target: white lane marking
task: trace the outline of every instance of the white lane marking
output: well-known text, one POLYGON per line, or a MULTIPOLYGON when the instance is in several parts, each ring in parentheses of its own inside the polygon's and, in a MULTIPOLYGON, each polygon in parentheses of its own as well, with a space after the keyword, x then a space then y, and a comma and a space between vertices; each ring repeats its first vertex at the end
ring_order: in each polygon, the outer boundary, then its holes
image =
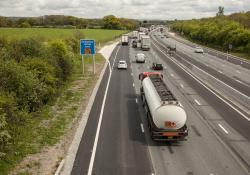
POLYGON ((137 98, 135 99, 136 103, 138 103, 138 99, 137 98))
POLYGON ((220 124, 217 125, 227 134, 230 133, 220 124))
MULTIPOLYGON (((106 87, 104 96, 101 109, 98 123, 96 133, 93 147, 90 161, 88 171, 88 175, 92 175, 93 166, 96 152, 98 140, 99 138, 100 131, 103 115, 106 99, 108 91, 111 78, 112 72, 110 72, 108 80, 106 87)), ((118 50, 119 52, 120 47, 119 47, 116 52, 114 61, 115 62, 117 56, 118 50)), ((113 64, 112 69, 114 65, 114 64, 113 62, 113 64)))
MULTIPOLYGON (((250 118, 249 118, 240 111, 233 106, 221 97, 218 95, 207 86, 199 79, 187 71, 184 66, 179 64, 181 63, 179 63, 173 59, 169 57, 168 56, 168 55, 163 52, 154 42, 152 42, 155 47, 159 49, 158 50, 173 62, 177 65, 185 72, 189 75, 199 83, 205 88, 213 94, 218 98, 229 106, 237 112, 244 118, 248 121, 250 122, 250 118)), ((235 89, 219 80, 218 79, 203 71, 205 73, 209 75, 215 79, 221 82, 229 87, 230 87, 237 92, 247 97, 248 99, 249 97, 244 94, 243 94, 235 89)), ((215 92, 219 93, 218 91, 215 92)), ((159 41, 158 43, 160 44, 159 41)), ((197 68, 199 69, 198 66, 197 68)), ((202 71, 201 68, 200 70, 202 71)), ((231 102, 234 104, 232 101, 231 102)))
POLYGON ((208 67, 210 66, 208 64, 204 64, 208 67))
MULTIPOLYGON (((117 57, 118 52, 120 48, 120 46, 119 46, 116 52, 114 61, 113 62, 111 70, 112 68, 112 71, 117 57)), ((108 59, 107 61, 109 62, 109 66, 110 65, 110 61, 108 59)))
POLYGON ((241 74, 241 73, 238 69, 236 72, 240 74, 241 74))
POLYGON ((142 123, 140 124, 141 126, 142 133, 144 133, 144 128, 142 123))
POLYGON ((131 76, 133 76, 133 73, 131 73, 131 76))
POLYGON ((133 88, 135 86, 133 82, 133 88))
POLYGON ((249 85, 237 79, 234 81, 238 81, 237 82, 242 84, 246 86, 250 86, 249 85))
POLYGON ((240 80, 236 79, 236 81, 242 84, 242 82, 240 80))
POLYGON ((173 77, 175 76, 171 73, 170 75, 173 77))
POLYGON ((167 69, 166 65, 164 68, 167 69))
POLYGON ((222 74, 223 72, 220 70, 217 71, 222 74))
POLYGON ((196 99, 193 100, 199 105, 201 105, 199 101, 196 99))
POLYGON ((180 84, 181 88, 184 88, 184 86, 181 82, 180 84))
MULTIPOLYGON (((220 80, 208 73, 196 66, 192 64, 194 67, 195 67, 206 74, 210 76, 214 79, 218 81, 231 89, 240 94, 246 98, 250 100, 250 97, 239 91, 235 89, 229 85, 220 80)), ((156 46, 166 57, 168 56, 163 52, 162 52, 158 46, 156 46)), ((158 44, 162 45, 162 44, 156 41, 158 44)), ((174 60, 171 61, 176 62, 174 60)), ((192 63, 188 62, 189 63, 191 64, 192 63)))

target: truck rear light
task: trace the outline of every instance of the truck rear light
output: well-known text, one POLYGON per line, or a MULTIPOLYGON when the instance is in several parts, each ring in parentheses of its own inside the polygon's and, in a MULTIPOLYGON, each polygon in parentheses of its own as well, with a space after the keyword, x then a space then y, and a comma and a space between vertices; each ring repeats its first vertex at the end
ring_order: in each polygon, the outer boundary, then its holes
POLYGON ((176 136, 180 135, 176 132, 166 132, 162 133, 163 136, 174 137, 172 136, 176 136))

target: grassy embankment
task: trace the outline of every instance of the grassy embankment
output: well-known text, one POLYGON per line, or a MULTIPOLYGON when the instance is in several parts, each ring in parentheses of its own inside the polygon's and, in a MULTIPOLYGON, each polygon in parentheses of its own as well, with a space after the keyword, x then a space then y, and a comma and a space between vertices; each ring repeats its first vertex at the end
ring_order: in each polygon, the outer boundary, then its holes
MULTIPOLYGON (((14 137, 5 154, 0 159, 0 175, 8 174, 26 155, 40 152, 43 147, 53 145, 59 141, 62 135, 66 132, 69 127, 69 124, 76 118, 80 107, 83 105, 84 99, 87 103, 88 93, 93 87, 98 77, 97 75, 93 75, 92 72, 86 72, 84 76, 82 74, 81 59, 79 54, 75 54, 74 67, 72 74, 60 91, 59 96, 53 101, 45 105, 38 111, 30 113, 24 124, 17 128, 16 131, 10 131, 13 132, 18 132, 18 137, 14 137)), ((74 36, 75 29, 25 29, 15 28, 17 29, 0 28, 0 37, 5 37, 9 40, 15 39, 32 38, 37 38, 48 43, 53 40, 59 40, 71 38, 74 36)), ((103 44, 118 37, 126 31, 110 30, 91 30, 87 29, 82 31, 86 39, 87 38, 95 39, 97 43, 103 44)), ((100 54, 96 54, 96 62, 100 69, 103 64, 104 60, 100 54)), ((91 59, 86 59, 86 65, 91 71, 91 59)), ((32 166, 39 166, 39 162, 34 162, 32 166)))

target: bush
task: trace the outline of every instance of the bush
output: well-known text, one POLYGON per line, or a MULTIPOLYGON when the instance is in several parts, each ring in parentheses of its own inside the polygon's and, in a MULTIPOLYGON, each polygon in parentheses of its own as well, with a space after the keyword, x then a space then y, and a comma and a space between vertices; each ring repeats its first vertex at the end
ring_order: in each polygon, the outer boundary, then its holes
POLYGON ((30 111, 34 111, 41 107, 42 103, 41 98, 40 98, 43 93, 42 91, 41 84, 40 84, 38 79, 35 77, 33 73, 28 71, 23 67, 17 64, 17 63, 13 61, 10 61, 6 62, 0 62, 0 90, 4 91, 5 92, 9 92, 14 94, 18 105, 20 109, 27 109, 30 111))
POLYGON ((15 115, 14 105, 14 101, 13 97, 9 96, 2 92, 0 92, 0 154, 3 154, 4 151, 7 145, 8 145, 11 138, 11 137, 7 129, 7 125, 8 126, 6 118, 10 120, 17 117, 15 115))
POLYGON ((46 61, 42 59, 36 58, 32 59, 27 59, 22 62, 22 64, 28 71, 32 72, 39 81, 40 83, 40 87, 42 94, 41 98, 43 102, 43 104, 45 104, 52 99, 55 95, 57 91, 57 87, 56 87, 58 80, 55 76, 55 70, 53 66, 51 65, 46 61))
POLYGON ((34 39, 30 38, 29 39, 15 40, 11 41, 9 50, 10 54, 10 58, 12 58, 16 60, 17 62, 21 62, 25 57, 37 57, 41 55, 42 46, 40 42, 34 39))
POLYGON ((53 65, 55 67, 56 75, 56 76, 60 81, 62 83, 68 79, 68 78, 71 74, 73 67, 73 62, 68 51, 66 46, 64 42, 60 41, 58 41, 50 44, 48 48, 48 56, 47 58, 49 63, 53 65))

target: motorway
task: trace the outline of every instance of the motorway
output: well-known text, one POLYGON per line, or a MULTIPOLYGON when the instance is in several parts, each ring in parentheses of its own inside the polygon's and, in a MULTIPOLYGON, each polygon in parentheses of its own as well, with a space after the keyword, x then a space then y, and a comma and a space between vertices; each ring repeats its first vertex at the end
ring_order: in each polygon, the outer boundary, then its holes
POLYGON ((151 175, 153 172, 146 141, 141 129, 141 121, 137 103, 137 96, 134 89, 131 74, 130 75, 131 69, 125 70, 117 70, 117 61, 123 59, 127 61, 130 68, 129 55, 129 50, 128 46, 118 46, 114 51, 110 59, 110 63, 112 71, 110 82, 108 87, 106 100, 103 103, 103 99, 105 95, 105 91, 110 73, 108 67, 107 69, 94 103, 89 118, 76 158, 71 175, 81 175, 90 173, 100 175, 125 174, 140 174, 151 175), (93 146, 99 118, 101 114, 102 105, 106 105, 104 107, 99 135, 98 144, 96 150, 93 149, 93 146), (90 165, 92 152, 95 151, 95 156, 93 164, 90 165))
POLYGON ((249 108, 248 104, 250 78, 248 69, 231 63, 207 54, 201 55, 195 54, 190 46, 177 41, 172 38, 162 38, 160 33, 152 33, 151 48, 148 52, 126 46, 117 45, 110 58, 110 64, 105 73, 92 108, 76 157, 71 174, 76 175, 92 174, 101 175, 123 174, 164 175, 240 175, 250 174, 250 135, 249 108), (171 143, 157 142, 152 141, 148 133, 146 117, 139 96, 140 82, 137 75, 144 71, 151 71, 152 62, 158 62, 164 65, 163 73, 165 82, 184 107, 188 115, 187 125, 189 129, 189 134, 187 141, 171 143), (164 46, 171 43, 177 44, 177 53, 170 56, 164 46), (147 56, 146 63, 142 64, 135 63, 135 55, 142 52, 147 56), (121 59, 127 60, 128 70, 116 70, 116 64, 121 59), (214 70, 222 70, 216 74, 214 70), (201 67, 206 64, 206 68, 201 67), (202 72, 203 68, 206 73, 202 72))

